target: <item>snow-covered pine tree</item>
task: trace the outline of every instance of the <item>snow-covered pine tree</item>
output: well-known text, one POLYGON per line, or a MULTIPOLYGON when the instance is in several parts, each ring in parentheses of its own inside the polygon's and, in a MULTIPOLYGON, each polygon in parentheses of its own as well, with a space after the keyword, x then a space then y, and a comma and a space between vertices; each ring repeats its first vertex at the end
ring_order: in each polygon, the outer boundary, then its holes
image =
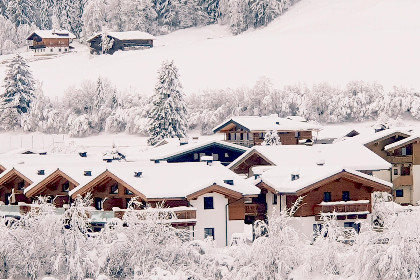
POLYGON ((239 34, 244 31, 248 29, 249 24, 251 20, 250 17, 249 3, 247 1, 239 0, 230 0, 229 3, 229 23, 231 32, 235 35, 239 34))
POLYGON ((277 145, 281 145, 280 137, 279 136, 277 132, 278 131, 272 130, 268 131, 266 131, 264 139, 263 144, 268 146, 277 145))
POLYGON ((20 126, 20 115, 28 112, 34 97, 35 82, 26 62, 18 53, 12 60, 8 66, 5 79, 4 78, 5 88, 5 92, 0 96, 1 100, 1 104, 2 114, 0 119, 4 129, 10 129, 17 126, 20 126))
POLYGON ((55 14, 58 18, 60 23, 60 27, 67 29, 72 32, 77 36, 81 33, 83 24, 82 17, 86 0, 60 0, 56 1, 55 10, 55 14))
POLYGON ((97 33, 101 31, 103 27, 107 27, 107 15, 108 7, 103 0, 90 0, 85 6, 82 18, 83 24, 83 36, 88 37, 97 33))
POLYGON ((275 18, 279 15, 281 14, 281 9, 278 0, 251 0, 250 3, 251 17, 252 15, 253 23, 254 27, 264 26, 266 25, 275 18))
POLYGON ((173 30, 177 28, 178 23, 177 22, 177 18, 176 5, 172 4, 173 0, 153 0, 154 7, 157 14, 157 17, 159 26, 163 27, 163 32, 168 32, 173 30))
POLYGON ((108 36, 108 32, 104 31, 102 34, 101 40, 102 54, 104 54, 108 53, 109 50, 112 49, 112 48, 114 44, 114 39, 108 36))
POLYGON ((44 29, 47 30, 52 28, 52 18, 54 4, 53 0, 40 0, 38 3, 38 7, 39 13, 38 18, 39 16, 39 27, 44 30, 44 29))
POLYGON ((206 12, 208 16, 209 23, 216 23, 218 19, 220 14, 219 7, 219 0, 200 0, 200 4, 206 12))
POLYGON ((31 24, 36 22, 36 17, 34 1, 32 0, 10 0, 7 5, 7 11, 6 9, 7 16, 16 26, 17 27, 22 24, 31 24))
POLYGON ((158 80, 155 89, 155 93, 152 98, 153 103, 153 107, 150 112, 149 116, 150 120, 149 127, 149 134, 150 138, 148 140, 149 145, 153 145, 158 141, 164 138, 173 138, 177 137, 181 138, 186 136, 188 127, 187 116, 187 111, 181 84, 180 85, 178 70, 172 61, 164 61, 161 68, 158 73, 158 80))

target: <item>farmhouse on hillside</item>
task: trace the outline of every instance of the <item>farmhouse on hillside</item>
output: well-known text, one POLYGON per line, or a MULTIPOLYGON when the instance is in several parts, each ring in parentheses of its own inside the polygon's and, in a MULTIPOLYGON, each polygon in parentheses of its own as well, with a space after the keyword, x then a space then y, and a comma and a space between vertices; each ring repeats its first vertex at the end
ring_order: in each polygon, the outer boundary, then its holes
POLYGON ((89 43, 90 49, 92 54, 106 54, 104 53, 112 54, 116 51, 121 50, 140 49, 153 47, 153 43, 156 38, 152 35, 148 33, 139 31, 127 31, 125 32, 116 32, 98 33, 86 41, 89 43))
POLYGON ((28 41, 32 41, 32 45, 28 47, 33 50, 35 55, 51 55, 69 52, 73 47, 69 45, 76 36, 70 32, 66 30, 37 30, 30 35, 27 39, 28 41))

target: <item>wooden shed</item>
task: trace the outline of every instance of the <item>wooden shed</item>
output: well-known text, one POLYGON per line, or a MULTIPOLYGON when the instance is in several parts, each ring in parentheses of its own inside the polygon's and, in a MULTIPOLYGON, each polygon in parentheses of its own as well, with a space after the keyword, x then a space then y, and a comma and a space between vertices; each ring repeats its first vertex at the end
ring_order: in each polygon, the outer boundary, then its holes
POLYGON ((86 41, 89 43, 90 49, 92 54, 100 54, 105 53, 112 54, 116 51, 121 50, 127 50, 136 49, 151 48, 153 47, 153 43, 156 38, 152 35, 148 33, 140 31, 128 31, 124 32, 114 32, 100 33, 95 35, 86 41), (108 50, 104 51, 102 47, 103 44, 102 41, 105 36, 109 39, 109 42, 111 42, 111 46, 108 50))

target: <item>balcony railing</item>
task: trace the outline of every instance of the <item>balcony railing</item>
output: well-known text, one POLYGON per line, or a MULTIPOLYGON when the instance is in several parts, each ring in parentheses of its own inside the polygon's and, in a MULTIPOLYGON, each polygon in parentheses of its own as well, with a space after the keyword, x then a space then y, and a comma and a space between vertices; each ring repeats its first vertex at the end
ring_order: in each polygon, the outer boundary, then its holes
POLYGON ((334 213, 346 215, 359 214, 366 214, 370 213, 370 200, 359 200, 357 201, 351 201, 323 202, 315 207, 315 212, 323 214, 328 213, 334 213))
POLYGON ((387 161, 391 163, 412 163, 413 161, 413 156, 411 155, 407 155, 403 156, 387 156, 387 161))
POLYGON ((256 216, 265 215, 267 208, 266 204, 258 204, 256 203, 248 204, 246 202, 245 207, 245 215, 252 216, 256 216))
POLYGON ((413 184, 413 176, 411 175, 405 175, 407 176, 402 175, 393 180, 394 189, 395 187, 408 186, 412 186, 413 184))
POLYGON ((252 140, 226 140, 227 142, 240 145, 247 147, 253 147, 254 145, 254 141, 252 140))

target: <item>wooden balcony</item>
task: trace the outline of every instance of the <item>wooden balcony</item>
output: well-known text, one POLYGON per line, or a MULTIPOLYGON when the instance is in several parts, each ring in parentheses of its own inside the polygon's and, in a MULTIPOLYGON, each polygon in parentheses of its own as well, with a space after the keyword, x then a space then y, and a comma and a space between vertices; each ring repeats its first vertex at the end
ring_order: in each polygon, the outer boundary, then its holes
POLYGON ((413 184, 413 175, 402 175, 393 180, 394 189, 395 188, 403 186, 412 186, 413 184))
POLYGON ((413 156, 411 155, 408 155, 404 156, 387 156, 386 160, 391 163, 412 163, 413 161, 413 156))
POLYGON ((365 214, 370 213, 370 207, 371 205, 369 200, 360 200, 356 201, 351 201, 343 202, 345 201, 329 202, 323 202, 317 205, 314 210, 316 214, 337 213, 338 216, 341 212, 344 215, 365 214))
POLYGON ((267 207, 266 203, 262 204, 255 203, 247 204, 246 202, 245 207, 245 215, 250 216, 262 216, 266 215, 267 207))

